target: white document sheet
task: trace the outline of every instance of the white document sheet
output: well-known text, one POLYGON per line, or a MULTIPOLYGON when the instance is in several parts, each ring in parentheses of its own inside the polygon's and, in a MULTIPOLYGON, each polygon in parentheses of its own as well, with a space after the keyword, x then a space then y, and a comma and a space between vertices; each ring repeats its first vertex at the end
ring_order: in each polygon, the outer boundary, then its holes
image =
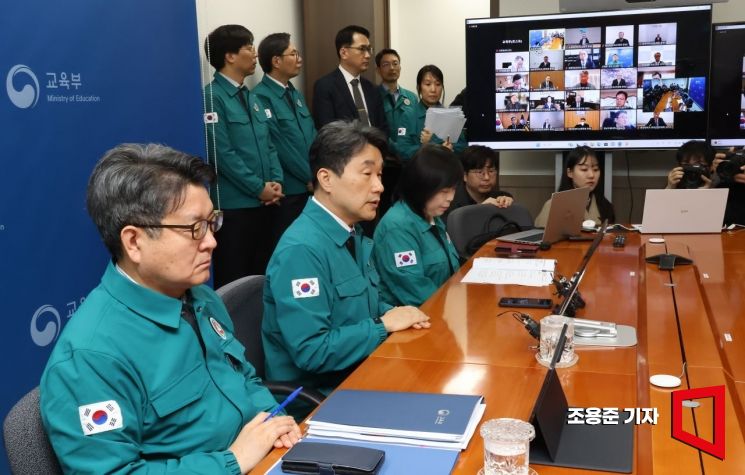
POLYGON ((425 128, 444 141, 449 138, 451 143, 455 143, 459 138, 466 120, 461 108, 459 107, 448 108, 440 107, 429 107, 427 111, 425 119, 425 128))
POLYGON ((476 258, 471 268, 461 281, 465 283, 508 284, 531 286, 547 286, 551 283, 556 263, 555 259, 518 259, 496 258, 476 258))

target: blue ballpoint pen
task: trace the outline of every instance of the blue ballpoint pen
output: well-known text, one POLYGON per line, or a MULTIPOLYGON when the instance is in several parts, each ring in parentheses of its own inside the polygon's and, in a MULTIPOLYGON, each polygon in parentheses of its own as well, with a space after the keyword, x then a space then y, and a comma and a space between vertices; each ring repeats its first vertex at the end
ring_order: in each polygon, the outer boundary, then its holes
POLYGON ((264 421, 265 422, 275 416, 281 411, 290 403, 293 401, 303 388, 304 387, 300 386, 291 393, 279 406, 270 413, 264 421))

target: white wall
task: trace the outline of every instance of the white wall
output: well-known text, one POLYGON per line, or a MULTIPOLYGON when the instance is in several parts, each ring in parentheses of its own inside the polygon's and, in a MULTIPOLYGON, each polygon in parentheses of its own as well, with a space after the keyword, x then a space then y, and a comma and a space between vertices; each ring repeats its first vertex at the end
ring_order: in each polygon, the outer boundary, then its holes
POLYGON ((443 71, 445 83, 445 102, 449 103, 466 85, 465 59, 465 18, 489 17, 489 0, 390 0, 390 39, 391 47, 399 52, 402 63, 401 86, 416 92, 416 74, 421 67, 427 64, 435 64, 443 71))
MULTIPOLYGON (((305 53, 303 49, 302 4, 300 0, 196 0, 198 31, 199 36, 197 45, 201 53, 202 63, 202 82, 205 84, 211 80, 214 69, 208 64, 204 55, 203 45, 206 35, 217 27, 224 24, 239 24, 245 26, 254 34, 256 47, 265 36, 272 33, 283 32, 291 34, 293 42, 301 52, 305 53)), ((260 81, 263 75, 261 67, 257 65, 256 73, 247 79, 246 84, 251 88, 260 81)), ((302 74, 293 80, 293 84, 302 91, 304 83, 302 74)))

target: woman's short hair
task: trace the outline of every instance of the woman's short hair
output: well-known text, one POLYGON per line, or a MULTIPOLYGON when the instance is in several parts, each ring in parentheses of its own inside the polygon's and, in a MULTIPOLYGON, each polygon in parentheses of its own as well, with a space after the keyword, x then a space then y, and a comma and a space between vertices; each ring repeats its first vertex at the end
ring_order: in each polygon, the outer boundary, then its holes
POLYGON ((424 76, 428 73, 430 74, 442 84, 444 91, 444 77, 441 69, 434 65, 430 64, 424 66, 418 71, 416 79, 416 84, 417 92, 420 93, 421 89, 421 84, 424 79, 424 76))
POLYGON ((421 147, 415 154, 410 162, 404 167, 400 179, 397 197, 405 202, 414 212, 423 217, 426 204, 435 194, 446 188, 454 188, 463 177, 463 169, 460 162, 454 153, 441 145, 428 144, 421 147))

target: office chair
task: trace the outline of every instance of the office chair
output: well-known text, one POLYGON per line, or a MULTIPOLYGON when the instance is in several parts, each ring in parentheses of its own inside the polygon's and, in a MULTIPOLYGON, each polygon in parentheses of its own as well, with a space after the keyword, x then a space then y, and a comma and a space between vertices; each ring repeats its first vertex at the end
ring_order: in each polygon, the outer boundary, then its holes
POLYGON ((8 413, 4 421, 3 428, 6 451, 11 471, 14 475, 34 475, 42 473, 55 475, 63 473, 43 426, 41 416, 39 402, 39 388, 36 387, 21 398, 8 413))
POLYGON ((476 204, 462 207, 454 210, 448 215, 447 222, 448 233, 461 258, 467 259, 485 243, 490 240, 500 236, 533 228, 533 218, 525 207, 518 204, 513 204, 507 208, 499 208, 490 204, 476 204))
MULTIPOLYGON (((261 333, 261 324, 263 316, 263 289, 265 279, 263 275, 253 275, 240 278, 217 289, 217 293, 222 299, 234 324, 234 336, 244 345, 246 358, 254 367, 258 376, 263 380, 265 386, 275 395, 290 395, 300 384, 291 381, 285 382, 265 381, 265 357, 261 333)), ((325 397, 322 393, 311 388, 304 388, 297 397, 314 407, 321 403, 325 397)))

